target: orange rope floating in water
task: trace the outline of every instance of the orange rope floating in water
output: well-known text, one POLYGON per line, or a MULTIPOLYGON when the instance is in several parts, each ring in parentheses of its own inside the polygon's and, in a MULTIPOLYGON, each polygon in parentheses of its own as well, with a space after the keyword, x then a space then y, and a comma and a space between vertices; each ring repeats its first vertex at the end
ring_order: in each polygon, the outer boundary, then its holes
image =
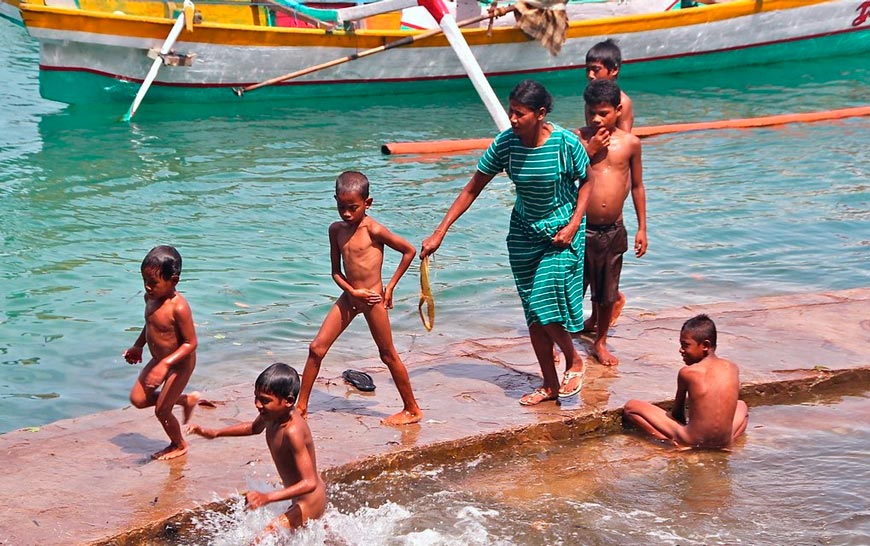
MULTIPOLYGON (((642 127, 635 127, 632 132, 641 138, 673 133, 705 130, 751 128, 781 125, 792 123, 805 123, 865 116, 870 115, 870 106, 865 106, 825 111, 793 114, 786 114, 749 118, 742 118, 718 121, 674 124, 642 127)), ((443 154, 458 153, 487 148, 492 141, 491 137, 490 138, 466 139, 419 142, 391 143, 382 145, 381 150, 383 154, 390 155, 413 154, 443 154)))

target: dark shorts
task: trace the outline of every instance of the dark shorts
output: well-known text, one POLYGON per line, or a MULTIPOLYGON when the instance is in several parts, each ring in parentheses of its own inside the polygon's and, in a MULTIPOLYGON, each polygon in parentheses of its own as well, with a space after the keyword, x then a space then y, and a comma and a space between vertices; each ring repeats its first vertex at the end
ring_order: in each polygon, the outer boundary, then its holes
POLYGON ((622 221, 607 225, 586 225, 584 284, 590 287, 590 294, 592 302, 604 305, 615 303, 619 298, 618 294, 619 282, 623 260, 623 255, 627 250, 627 232, 622 221))

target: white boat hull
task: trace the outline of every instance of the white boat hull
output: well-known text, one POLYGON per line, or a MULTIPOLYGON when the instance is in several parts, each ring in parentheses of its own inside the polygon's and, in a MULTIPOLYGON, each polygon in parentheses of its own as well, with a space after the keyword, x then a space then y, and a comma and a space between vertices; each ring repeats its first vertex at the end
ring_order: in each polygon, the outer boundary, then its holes
MULTIPOLYGON (((597 42, 610 37, 621 46, 624 62, 623 74, 631 76, 726 67, 783 60, 856 53, 870 51, 870 21, 859 21, 861 6, 870 2, 841 0, 713 20, 701 24, 683 25, 666 24, 674 12, 656 15, 653 23, 660 27, 642 31, 616 17, 600 27, 614 32, 583 35, 584 27, 572 28, 559 56, 552 56, 536 42, 519 38, 517 29, 495 29, 491 38, 484 29, 473 29, 464 33, 485 74, 491 78, 581 76, 586 51, 597 42)), ((356 53, 375 44, 384 44, 403 35, 376 36, 371 31, 331 39, 318 31, 289 29, 247 30, 233 38, 232 31, 203 23, 192 32, 183 32, 173 52, 194 57, 191 66, 164 66, 154 84, 155 88, 198 90, 244 86, 356 53), (269 42, 257 42, 268 33, 269 42)), ((28 31, 40 42, 40 67, 43 73, 71 77, 87 75, 112 81, 103 86, 128 98, 153 63, 145 53, 161 46, 160 24, 143 24, 141 35, 86 31, 87 19, 50 26, 50 18, 30 18, 25 10, 28 31)), ((352 61, 283 83, 280 88, 293 95, 328 96, 357 95, 370 86, 372 94, 415 90, 413 84, 447 85, 451 81, 467 86, 465 71, 445 39, 441 36, 352 61)), ((77 103, 71 91, 60 89, 47 98, 77 103)), ((125 22, 127 30, 140 28, 125 22)), ((591 22, 582 24, 595 31, 591 22)))

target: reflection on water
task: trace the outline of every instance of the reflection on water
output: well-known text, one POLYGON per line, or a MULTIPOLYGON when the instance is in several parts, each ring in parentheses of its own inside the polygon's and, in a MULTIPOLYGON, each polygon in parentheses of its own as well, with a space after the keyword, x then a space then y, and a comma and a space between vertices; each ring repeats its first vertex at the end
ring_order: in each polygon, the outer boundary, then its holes
MULTIPOLYGON (((870 540, 870 506, 866 497, 870 468, 867 464, 867 446, 870 441, 870 396, 829 397, 806 404, 752 408, 749 430, 731 452, 711 451, 680 452, 632 435, 621 434, 583 439, 568 445, 541 444, 517 446, 504 452, 482 454, 476 458, 444 465, 422 465, 407 471, 384 474, 370 480, 330 486, 330 507, 324 520, 279 543, 312 546, 321 544, 362 546, 425 545, 652 545, 866 545, 870 540)), ((240 499, 227 514, 208 513, 197 518, 197 538, 186 537, 184 544, 222 546, 249 541, 280 508, 261 513, 244 513, 240 499)))

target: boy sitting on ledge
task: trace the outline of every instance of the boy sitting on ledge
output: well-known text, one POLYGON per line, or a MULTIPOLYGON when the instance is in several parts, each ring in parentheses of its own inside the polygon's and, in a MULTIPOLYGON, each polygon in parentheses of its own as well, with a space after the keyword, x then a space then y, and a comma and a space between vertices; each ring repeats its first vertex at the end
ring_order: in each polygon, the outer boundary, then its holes
POLYGON ((748 421, 748 409, 745 403, 739 399, 739 369, 734 363, 716 356, 716 328, 712 320, 705 313, 687 320, 682 327, 680 335, 680 352, 687 366, 679 370, 674 405, 670 413, 645 401, 629 400, 624 407, 624 418, 655 438, 670 442, 679 447, 716 449, 730 447, 738 436, 744 432, 748 421))

